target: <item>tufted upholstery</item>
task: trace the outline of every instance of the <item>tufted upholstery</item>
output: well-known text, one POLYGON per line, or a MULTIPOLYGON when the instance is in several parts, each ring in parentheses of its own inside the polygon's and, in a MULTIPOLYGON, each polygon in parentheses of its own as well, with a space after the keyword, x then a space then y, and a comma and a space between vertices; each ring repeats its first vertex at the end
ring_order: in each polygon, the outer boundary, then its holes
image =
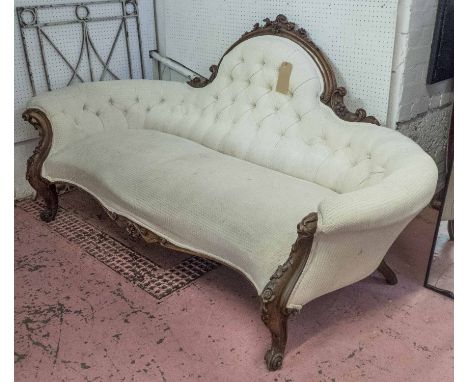
MULTIPOLYGON (((167 152, 159 145, 160 132, 178 138, 169 145, 176 152, 189 141, 201 148, 236 158, 236 163, 248 173, 257 169, 281 173, 293 182, 300 180, 314 191, 318 186, 329 191, 307 202, 306 193, 292 197, 301 207, 302 215, 295 217, 296 221, 315 209, 319 215, 318 233, 309 262, 291 298, 291 305, 301 305, 313 298, 365 277, 375 269, 400 231, 429 201, 434 191, 437 174, 435 164, 414 142, 393 130, 364 123, 349 123, 338 118, 320 99, 324 82, 314 61, 300 46, 285 38, 276 36, 262 36, 245 40, 224 57, 215 80, 204 88, 194 89, 183 83, 137 80, 80 84, 35 97, 28 106, 43 109, 51 121, 54 131, 52 149, 44 164, 43 175, 50 180, 67 180, 93 192, 103 203, 138 221, 148 204, 139 205, 123 202, 124 196, 119 193, 118 182, 105 184, 106 178, 119 179, 124 175, 110 162, 102 167, 97 166, 120 152, 124 140, 130 140, 134 146, 135 156, 126 148, 121 154, 133 167, 144 166, 147 176, 155 182, 140 180, 144 191, 157 195, 166 180, 158 182, 151 177, 146 161, 151 160, 161 164, 162 157, 137 155, 139 150, 150 150, 147 142, 154 142, 155 151, 167 152), (275 91, 279 65, 284 61, 292 63, 289 94, 282 94, 275 91), (84 144, 90 146, 107 135, 110 145, 89 151, 86 158, 74 158, 71 154, 84 144), (242 162, 250 163, 252 167, 244 168, 242 162)), ((253 251, 255 239, 247 244, 240 236, 236 245, 219 246, 223 233, 231 234, 220 228, 218 239, 200 230, 196 248, 215 257, 214 249, 231 254, 229 261, 249 275, 260 291, 280 261, 276 255, 271 255, 273 260, 252 275, 252 256, 259 256, 258 265, 268 253, 253 251), (232 253, 233 247, 245 255, 239 259, 232 253)), ((286 231, 265 236, 275 242, 275 235, 283 235, 290 242, 295 233, 295 223, 279 217, 278 227, 288 227, 286 231)), ((156 208, 146 225, 156 232, 170 236, 164 229, 156 208)), ((198 225, 202 219, 194 214, 188 224, 198 225)), ((235 211, 228 210, 231 215, 225 216, 223 221, 235 221, 235 211)), ((189 247, 195 245, 187 237, 178 244, 189 247)), ((140 196, 138 187, 134 187, 135 200, 140 196)), ((285 261, 289 250, 279 245, 284 254, 285 261)), ((170 175, 176 177, 184 171, 179 170, 170 175)), ((221 157, 212 158, 222 164, 221 157)), ((213 217, 210 224, 218 224, 213 217)))

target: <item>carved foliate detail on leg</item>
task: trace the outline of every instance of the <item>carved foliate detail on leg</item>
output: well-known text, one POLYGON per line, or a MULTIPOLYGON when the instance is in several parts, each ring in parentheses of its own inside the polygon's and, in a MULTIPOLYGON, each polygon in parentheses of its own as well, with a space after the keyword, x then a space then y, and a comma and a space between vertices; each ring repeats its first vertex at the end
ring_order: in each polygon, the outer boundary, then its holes
POLYGON ((386 260, 382 260, 382 261, 378 268, 378 272, 380 272, 384 277, 386 281, 389 285, 394 285, 398 283, 398 280, 396 275, 393 270, 392 270, 385 261, 386 260))
POLYGON ((40 215, 41 219, 48 222, 55 218, 58 208, 58 198, 55 184, 52 183, 42 177, 41 173, 43 164, 50 150, 52 142, 52 129, 51 124, 44 112, 38 109, 27 109, 22 115, 24 120, 32 124, 35 129, 39 131, 39 142, 33 152, 32 156, 28 159, 27 164, 26 178, 33 188, 36 190, 37 194, 43 198, 46 204, 46 208, 40 215))
POLYGON ((311 213, 304 218, 297 226, 298 237, 293 245, 289 256, 285 263, 279 266, 263 290, 261 295, 262 311, 262 320, 269 329, 272 337, 272 345, 265 355, 265 360, 269 370, 278 370, 282 365, 287 338, 287 320, 292 311, 286 307, 290 296, 303 270, 308 258, 312 245, 317 226, 317 213, 311 213))

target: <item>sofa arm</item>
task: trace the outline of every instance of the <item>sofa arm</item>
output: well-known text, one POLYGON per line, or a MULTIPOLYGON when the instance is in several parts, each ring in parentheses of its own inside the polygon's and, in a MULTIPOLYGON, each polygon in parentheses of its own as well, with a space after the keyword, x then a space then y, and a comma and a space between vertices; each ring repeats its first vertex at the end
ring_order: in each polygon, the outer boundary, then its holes
POLYGON ((433 196, 436 186, 438 174, 437 168, 433 160, 421 150, 421 154, 408 158, 408 164, 392 173, 379 184, 354 191, 337 195, 324 199, 318 207, 318 231, 323 233, 342 232, 351 232, 362 231, 391 225, 395 223, 404 221, 420 212, 430 201, 433 196))
POLYGON ((143 128, 149 114, 156 113, 160 100, 165 98, 165 102, 160 105, 170 105, 184 95, 185 84, 175 82, 147 80, 123 80, 117 81, 90 82, 71 86, 42 94, 31 99, 28 104, 28 108, 42 111, 50 122, 53 133, 53 138, 51 154, 62 149, 72 142, 85 138, 90 135, 108 129, 112 131, 119 129, 134 129, 143 128))

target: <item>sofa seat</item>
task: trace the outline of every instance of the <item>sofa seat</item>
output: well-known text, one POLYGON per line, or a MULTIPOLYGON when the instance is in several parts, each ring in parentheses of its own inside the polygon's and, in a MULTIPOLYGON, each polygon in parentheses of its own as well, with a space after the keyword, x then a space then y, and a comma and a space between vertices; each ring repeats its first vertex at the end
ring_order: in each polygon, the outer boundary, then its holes
POLYGON ((43 176, 51 181, 65 181, 76 185, 95 196, 107 209, 124 216, 167 239, 174 244, 209 256, 242 271, 260 292, 278 265, 282 263, 297 235, 296 225, 304 215, 304 211, 317 211, 318 205, 324 198, 336 195, 334 191, 313 183, 233 157, 223 154, 181 137, 153 130, 135 129, 121 129, 111 133, 104 131, 74 142, 48 157, 43 166, 43 176))

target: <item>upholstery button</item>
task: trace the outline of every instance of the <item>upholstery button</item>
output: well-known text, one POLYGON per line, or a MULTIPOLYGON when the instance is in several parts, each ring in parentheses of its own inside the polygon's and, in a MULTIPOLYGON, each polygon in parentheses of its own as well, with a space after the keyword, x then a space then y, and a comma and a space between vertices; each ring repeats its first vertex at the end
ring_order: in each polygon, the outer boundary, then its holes
POLYGON ((163 99, 162 97, 159 102, 160 103, 164 103, 165 101, 164 97, 163 99))
POLYGON ((98 110, 96 113, 96 117, 97 115, 99 117, 101 114, 100 110, 99 112, 98 110))
POLYGON ((151 111, 151 107, 148 106, 146 109, 147 112, 150 112, 151 111))
POLYGON ((87 108, 88 108, 86 104, 83 105, 83 110, 87 110, 87 108))
POLYGON ((112 98, 109 98, 109 104, 113 105, 114 103, 114 102, 112 98))
POLYGON ((214 95, 214 99, 217 100, 219 99, 219 96, 218 95, 214 95))
POLYGON ((138 96, 135 98, 135 102, 139 103, 138 102, 140 101, 138 96))

